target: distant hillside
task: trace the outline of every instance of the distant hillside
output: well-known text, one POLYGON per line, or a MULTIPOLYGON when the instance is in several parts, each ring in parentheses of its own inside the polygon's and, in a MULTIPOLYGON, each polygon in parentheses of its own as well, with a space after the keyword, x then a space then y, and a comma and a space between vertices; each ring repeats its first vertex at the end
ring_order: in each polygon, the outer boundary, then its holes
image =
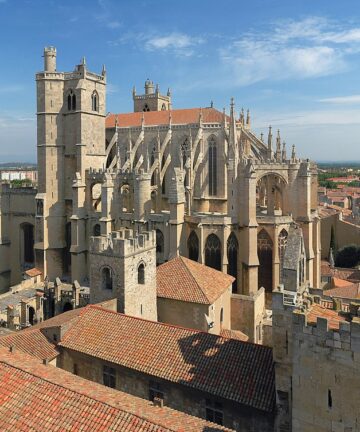
POLYGON ((14 168, 24 168, 28 167, 35 168, 36 170, 37 164, 29 162, 8 162, 6 163, 0 163, 0 169, 2 169, 7 168, 5 169, 14 168))

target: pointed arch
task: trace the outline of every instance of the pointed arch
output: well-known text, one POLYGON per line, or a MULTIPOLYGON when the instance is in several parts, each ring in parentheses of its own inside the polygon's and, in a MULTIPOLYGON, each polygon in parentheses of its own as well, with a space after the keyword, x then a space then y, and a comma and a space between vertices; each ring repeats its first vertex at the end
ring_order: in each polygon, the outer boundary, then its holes
POLYGON ((278 244, 279 260, 280 266, 279 277, 279 282, 283 284, 283 273, 284 259, 286 247, 287 243, 288 233, 285 229, 282 229, 278 237, 278 244))
POLYGON ((205 265, 221 271, 221 243, 219 238, 214 234, 210 234, 207 238, 205 246, 205 265))
POLYGON ((197 234, 193 231, 192 230, 189 236, 187 244, 188 248, 188 258, 194 261, 198 261, 199 253, 199 240, 197 234))
POLYGON ((101 273, 102 289, 107 290, 112 290, 113 288, 113 273, 111 268, 107 266, 106 266, 102 268, 101 273))
POLYGON ((272 292, 272 288, 273 264, 273 243, 271 238, 265 229, 262 229, 258 234, 257 242, 258 256, 259 261, 258 282, 258 288, 264 287, 267 292, 272 292))
POLYGON ((211 135, 208 140, 208 177, 209 181, 208 182, 208 186, 209 196, 217 196, 217 153, 216 140, 214 136, 215 135, 211 135))
POLYGON ((229 237, 227 243, 227 247, 228 269, 228 274, 229 274, 235 278, 235 280, 232 285, 232 292, 235 293, 238 291, 237 282, 237 271, 238 249, 238 241, 234 232, 232 232, 229 237))
POLYGON ((91 98, 92 106, 92 111, 94 111, 98 112, 99 110, 99 97, 97 91, 95 90, 92 94, 91 98))
POLYGON ((164 262, 164 237, 163 233, 160 229, 156 229, 156 258, 157 264, 164 262))

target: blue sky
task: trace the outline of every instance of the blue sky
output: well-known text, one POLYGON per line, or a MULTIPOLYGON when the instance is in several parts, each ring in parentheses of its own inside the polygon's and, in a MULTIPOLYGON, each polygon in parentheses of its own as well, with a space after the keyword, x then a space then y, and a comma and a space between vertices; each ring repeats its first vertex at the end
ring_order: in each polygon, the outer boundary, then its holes
POLYGON ((234 96, 237 109, 250 108, 254 130, 258 133, 265 132, 269 124, 280 129, 282 137, 289 145, 296 144, 299 155, 317 160, 360 160, 360 1, 310 0, 295 1, 285 0, 224 0, 220 2, 212 0, 65 0, 61 1, 41 0, 0 0, 0 161, 36 161, 35 72, 43 68, 42 50, 45 45, 55 45, 58 52, 57 70, 71 71, 85 54, 89 70, 100 72, 104 62, 107 68, 108 84, 107 112, 126 112, 132 110, 131 90, 134 84, 140 93, 147 77, 160 84, 160 90, 172 89, 174 108, 209 106, 212 99, 217 109, 229 108, 230 97, 234 96))

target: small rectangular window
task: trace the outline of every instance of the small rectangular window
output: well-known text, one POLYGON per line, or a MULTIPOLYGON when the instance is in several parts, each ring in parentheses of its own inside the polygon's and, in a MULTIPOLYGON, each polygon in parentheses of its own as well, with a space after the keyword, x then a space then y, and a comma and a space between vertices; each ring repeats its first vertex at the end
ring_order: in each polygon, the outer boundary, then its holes
POLYGON ((332 394, 330 388, 328 391, 328 408, 332 408, 332 394))
POLYGON ((149 383, 149 399, 150 401, 154 401, 154 398, 164 399, 164 391, 161 384, 159 382, 151 381, 149 383))
POLYGON ((73 365, 73 371, 74 375, 78 375, 78 366, 75 362, 73 365))
POLYGON ((103 383, 104 385, 109 387, 114 388, 116 387, 116 371, 114 368, 104 365, 103 368, 103 383))
POLYGON ((222 403, 208 399, 207 398, 205 402, 206 408, 206 420, 216 423, 220 425, 223 425, 223 408, 222 403))

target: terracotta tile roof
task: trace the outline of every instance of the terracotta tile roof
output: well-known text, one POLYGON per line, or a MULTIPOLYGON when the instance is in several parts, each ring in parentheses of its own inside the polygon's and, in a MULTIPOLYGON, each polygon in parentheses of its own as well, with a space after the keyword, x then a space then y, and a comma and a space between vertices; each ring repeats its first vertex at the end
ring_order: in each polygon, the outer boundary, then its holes
POLYGON ((0 430, 7 431, 32 431, 37 432, 64 431, 103 432, 107 431, 132 432, 138 431, 149 432, 182 431, 186 432, 199 431, 230 431, 225 428, 165 407, 156 407, 150 402, 84 379, 52 366, 45 366, 41 364, 36 359, 19 352, 12 353, 0 347, 0 430))
POLYGON ((351 283, 353 282, 346 280, 340 279, 336 277, 332 277, 331 280, 331 287, 334 288, 342 287, 346 287, 353 284, 351 283))
MULTIPOLYGON (((144 124, 149 126, 152 125, 168 125, 171 113, 171 120, 172 124, 178 124, 199 123, 200 112, 202 112, 203 122, 206 123, 223 123, 223 113, 213 108, 191 108, 189 109, 180 109, 168 111, 158 111, 140 112, 117 114, 109 114, 106 119, 106 128, 111 128, 115 127, 115 119, 117 118, 119 128, 120 127, 136 127, 141 126, 142 118, 144 118, 144 124)), ((228 115, 227 118, 229 120, 228 115)))
POLYGON ((352 282, 360 282, 360 270, 358 269, 345 268, 335 267, 330 267, 330 263, 324 260, 322 261, 321 262, 321 275, 323 276, 334 277, 340 279, 346 280, 352 282))
POLYGON ((234 280, 233 277, 224 273, 184 257, 177 257, 157 267, 156 277, 157 279, 157 297, 168 298, 188 302, 207 304, 211 304, 225 292, 231 285, 234 280))
POLYGON ((234 339, 242 341, 248 341, 249 339, 249 337, 244 333, 238 330, 221 329, 220 336, 226 338, 234 339))
POLYGON ((275 396, 274 377, 274 367, 271 348, 214 335, 198 331, 140 319, 109 311, 90 305, 84 309, 79 319, 66 334, 59 346, 76 351, 156 377, 199 390, 258 409, 270 412, 274 409, 275 396))
POLYGON ((13 346, 15 350, 19 350, 35 357, 41 360, 45 359, 50 360, 54 359, 59 353, 54 343, 50 342, 39 330, 29 329, 17 332, 4 336, 0 338, 0 346, 4 347, 8 347, 13 346))
POLYGON ((40 269, 36 268, 32 268, 32 269, 27 270, 26 269, 25 274, 30 277, 34 277, 38 276, 42 274, 42 271, 40 269))
POLYGON ((0 346, 4 346, 9 347, 13 345, 16 349, 31 355, 41 360, 45 359, 52 360, 59 354, 55 344, 44 335, 41 330, 52 327, 58 327, 65 328, 67 330, 76 322, 83 308, 77 309, 66 312, 44 321, 26 329, 5 336, 0 338, 0 346))
POLYGON ((326 290, 322 291, 325 296, 342 298, 353 299, 359 299, 360 297, 360 283, 348 283, 347 285, 326 290))
POLYGON ((347 320, 336 311, 328 309, 317 304, 313 304, 309 310, 307 314, 307 322, 310 324, 316 324, 317 318, 319 317, 328 319, 328 323, 329 329, 339 329, 339 323, 347 320))

